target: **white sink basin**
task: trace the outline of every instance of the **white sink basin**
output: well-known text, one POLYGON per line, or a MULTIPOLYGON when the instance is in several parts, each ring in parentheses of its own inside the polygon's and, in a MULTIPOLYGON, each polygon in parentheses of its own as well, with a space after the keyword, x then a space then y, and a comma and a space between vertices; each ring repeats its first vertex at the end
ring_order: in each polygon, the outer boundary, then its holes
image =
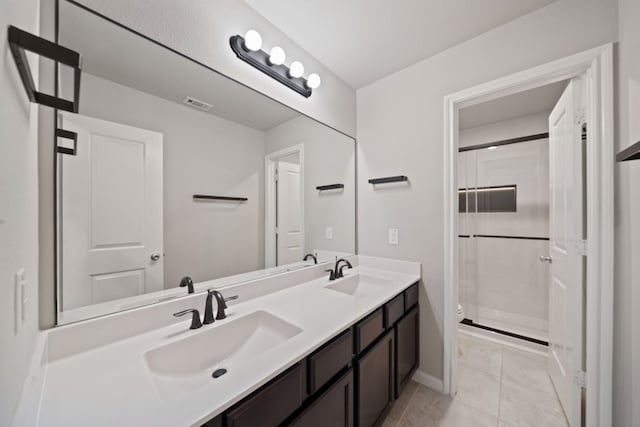
POLYGON ((380 290, 385 286, 390 284, 391 280, 370 275, 364 274, 356 274, 358 275, 348 276, 324 287, 327 289, 345 294, 355 297, 367 296, 380 290))
POLYGON ((301 332, 300 328, 282 319, 264 311, 258 311, 234 320, 228 318, 212 325, 204 325, 201 331, 185 338, 148 351, 144 355, 144 360, 152 373, 163 376, 182 377, 202 376, 204 379, 211 380, 211 373, 218 368, 223 368, 231 370, 231 366, 237 366, 239 362, 247 361, 280 344, 301 332))

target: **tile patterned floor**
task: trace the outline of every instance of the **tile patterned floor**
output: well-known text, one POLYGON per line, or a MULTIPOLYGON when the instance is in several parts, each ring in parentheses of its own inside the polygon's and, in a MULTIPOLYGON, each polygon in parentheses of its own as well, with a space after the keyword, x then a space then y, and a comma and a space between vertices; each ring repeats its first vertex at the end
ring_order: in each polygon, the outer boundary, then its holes
POLYGON ((409 383, 393 407, 382 427, 567 427, 568 425, 547 373, 545 357, 463 334, 459 334, 459 376, 458 393, 454 399, 445 396, 414 382, 409 383))

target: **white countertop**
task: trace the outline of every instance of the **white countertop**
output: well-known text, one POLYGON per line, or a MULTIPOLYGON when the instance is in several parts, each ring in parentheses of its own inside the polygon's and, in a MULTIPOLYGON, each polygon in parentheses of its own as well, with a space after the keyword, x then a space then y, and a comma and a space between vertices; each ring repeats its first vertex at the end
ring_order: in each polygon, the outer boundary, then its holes
MULTIPOLYGON (((401 262, 400 268, 394 268, 394 261, 360 256, 360 265, 346 271, 346 275, 363 274, 391 279, 389 283, 356 297, 323 288, 330 283, 326 277, 313 280, 245 301, 238 300, 227 309, 228 318, 196 330, 189 330, 190 316, 183 321, 82 351, 72 353, 43 363, 45 375, 40 391, 40 401, 35 426, 131 426, 135 425, 166 426, 200 425, 227 409, 312 352, 329 339, 355 323, 421 278, 419 264, 401 262), (220 326, 256 311, 266 311, 300 328, 301 332, 276 346, 230 367, 228 373, 217 379, 209 378, 195 389, 186 391, 174 390, 150 371, 142 355, 149 350, 203 331, 220 326)), ((186 349, 184 363, 189 364, 189 353, 186 349)), ((232 293, 223 291, 227 297, 232 293)))

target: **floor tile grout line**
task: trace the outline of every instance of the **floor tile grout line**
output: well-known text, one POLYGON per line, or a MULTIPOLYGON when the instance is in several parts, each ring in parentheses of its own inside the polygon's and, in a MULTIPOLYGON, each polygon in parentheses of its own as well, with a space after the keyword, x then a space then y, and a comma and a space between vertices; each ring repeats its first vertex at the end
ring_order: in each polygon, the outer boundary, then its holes
POLYGON ((395 425, 398 426, 402 420, 411 403, 418 388, 418 386, 416 386, 411 394, 411 395, 408 400, 407 404, 402 412, 395 425))

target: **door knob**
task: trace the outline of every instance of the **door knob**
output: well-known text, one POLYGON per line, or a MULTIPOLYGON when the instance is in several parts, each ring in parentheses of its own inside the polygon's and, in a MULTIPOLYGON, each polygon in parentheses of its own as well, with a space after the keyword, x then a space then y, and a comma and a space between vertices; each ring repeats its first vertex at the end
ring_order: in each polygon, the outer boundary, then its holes
POLYGON ((539 258, 540 262, 545 262, 552 263, 552 257, 550 256, 545 256, 541 255, 539 258))
POLYGON ((150 255, 150 259, 153 261, 158 261, 160 259, 161 255, 158 253, 154 253, 150 255))

